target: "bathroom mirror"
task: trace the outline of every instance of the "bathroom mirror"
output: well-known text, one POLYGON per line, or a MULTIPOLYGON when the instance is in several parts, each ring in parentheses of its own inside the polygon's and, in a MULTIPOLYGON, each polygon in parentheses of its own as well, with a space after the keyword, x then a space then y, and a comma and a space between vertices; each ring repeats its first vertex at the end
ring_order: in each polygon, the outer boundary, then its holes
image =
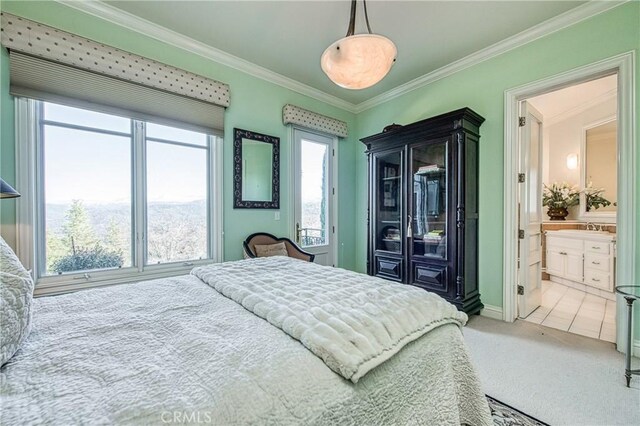
POLYGON ((279 138, 236 128, 234 132, 234 208, 269 209, 279 209, 279 138))
POLYGON ((617 207, 617 121, 615 117, 611 117, 605 120, 586 126, 583 133, 582 153, 581 186, 584 190, 580 197, 580 209, 581 215, 587 218, 615 218, 617 207), (607 200, 610 204, 603 203, 602 199, 607 200))

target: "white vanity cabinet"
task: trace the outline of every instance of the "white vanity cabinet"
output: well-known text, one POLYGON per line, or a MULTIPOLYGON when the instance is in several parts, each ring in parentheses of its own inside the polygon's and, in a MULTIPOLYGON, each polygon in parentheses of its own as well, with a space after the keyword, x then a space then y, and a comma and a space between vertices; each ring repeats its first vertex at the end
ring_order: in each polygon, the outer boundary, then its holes
POLYGON ((574 230, 560 230, 556 231, 546 231, 546 271, 549 275, 611 292, 613 291, 615 276, 614 272, 615 258, 615 235, 611 233, 574 230))

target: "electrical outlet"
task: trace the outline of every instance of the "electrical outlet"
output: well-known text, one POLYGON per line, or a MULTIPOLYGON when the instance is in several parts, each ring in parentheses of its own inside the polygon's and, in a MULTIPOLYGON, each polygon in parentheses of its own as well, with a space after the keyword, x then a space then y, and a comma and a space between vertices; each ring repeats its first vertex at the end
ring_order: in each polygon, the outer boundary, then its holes
POLYGON ((280 219, 280 212, 278 211, 277 210, 274 214, 274 219, 277 221, 281 220, 280 219))

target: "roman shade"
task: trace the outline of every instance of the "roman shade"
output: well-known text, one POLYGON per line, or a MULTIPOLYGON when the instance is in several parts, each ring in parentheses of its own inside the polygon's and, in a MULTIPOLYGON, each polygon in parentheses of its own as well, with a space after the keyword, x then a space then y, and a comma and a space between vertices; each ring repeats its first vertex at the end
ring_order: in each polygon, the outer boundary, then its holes
POLYGON ((10 50, 10 91, 13 95, 92 108, 111 113, 125 111, 133 118, 145 120, 152 118, 160 118, 168 124, 186 124, 194 128, 221 134, 223 127, 224 108, 229 105, 229 86, 217 81, 44 25, 6 13, 2 13, 1 43, 10 50))
POLYGON ((290 124, 298 125, 310 129, 319 131, 331 135, 344 138, 348 137, 348 130, 347 123, 343 121, 313 112, 290 104, 288 104, 283 107, 283 122, 285 125, 290 124))

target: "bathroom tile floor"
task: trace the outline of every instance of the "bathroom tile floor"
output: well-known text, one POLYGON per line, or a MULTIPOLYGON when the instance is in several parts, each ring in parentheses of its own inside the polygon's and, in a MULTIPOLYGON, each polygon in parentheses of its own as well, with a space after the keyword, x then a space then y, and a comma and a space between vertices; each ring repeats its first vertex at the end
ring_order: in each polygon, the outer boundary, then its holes
POLYGON ((550 281, 542 280, 542 304, 524 320, 533 323, 585 336, 610 342, 615 342, 616 335, 615 318, 615 302, 550 281))

